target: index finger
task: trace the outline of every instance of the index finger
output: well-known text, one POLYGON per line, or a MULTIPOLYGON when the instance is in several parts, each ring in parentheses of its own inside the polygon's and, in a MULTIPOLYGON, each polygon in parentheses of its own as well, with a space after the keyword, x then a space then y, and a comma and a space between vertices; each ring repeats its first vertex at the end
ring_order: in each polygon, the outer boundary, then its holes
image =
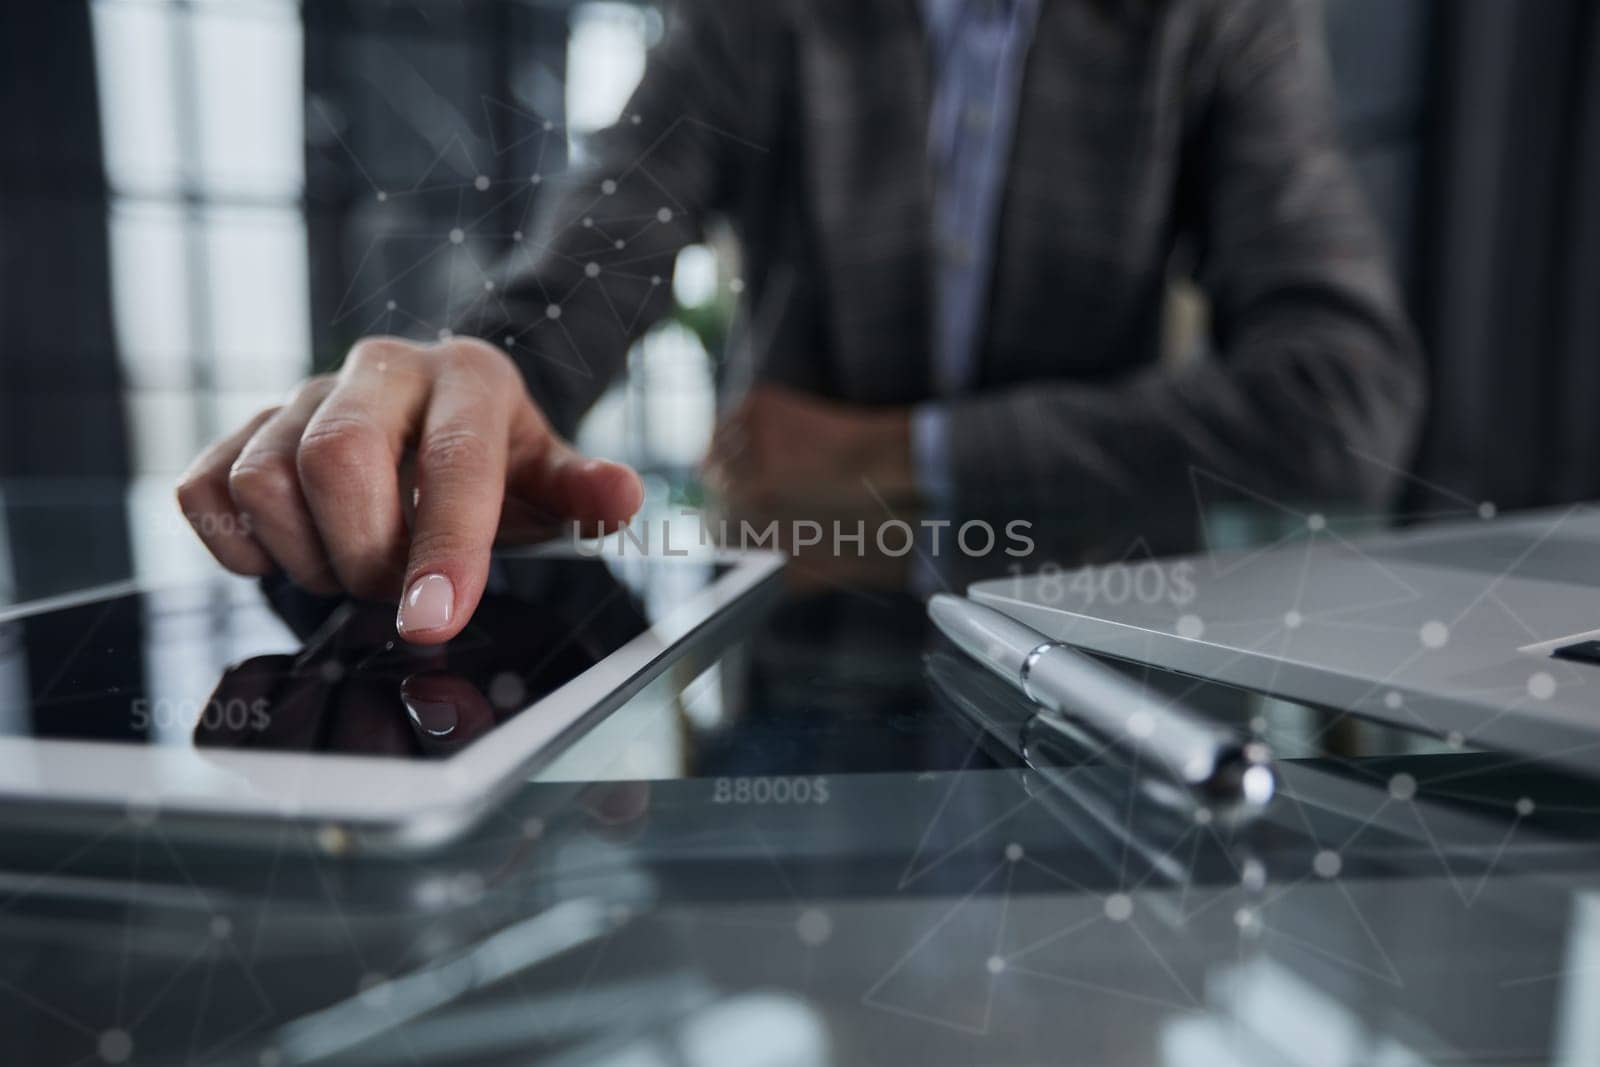
POLYGON ((417 510, 396 628, 404 639, 417 644, 439 644, 458 634, 476 607, 484 589, 505 493, 509 426, 512 407, 521 392, 498 386, 489 373, 462 360, 444 356, 452 361, 437 377, 417 450, 417 510))

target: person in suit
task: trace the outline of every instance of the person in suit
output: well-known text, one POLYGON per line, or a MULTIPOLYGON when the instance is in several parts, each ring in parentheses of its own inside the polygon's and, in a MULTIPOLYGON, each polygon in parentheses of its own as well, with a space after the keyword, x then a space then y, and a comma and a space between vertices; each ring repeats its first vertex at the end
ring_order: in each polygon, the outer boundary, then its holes
POLYGON ((186 513, 236 516, 198 528, 219 561, 247 575, 281 568, 306 587, 402 599, 397 624, 406 639, 427 644, 454 636, 479 600, 497 527, 528 508, 597 528, 626 520, 641 504, 641 483, 627 467, 577 454, 567 441, 579 416, 619 372, 630 344, 667 312, 674 255, 724 218, 741 244, 743 317, 731 348, 749 388, 716 430, 707 475, 736 500, 868 491, 885 499, 1046 498, 1087 518, 1186 496, 1196 468, 1276 498, 1382 502, 1413 440, 1423 399, 1418 354, 1374 225, 1338 146, 1316 8, 1295 0, 682 0, 620 121, 590 144, 588 164, 509 262, 495 291, 461 314, 455 338, 428 346, 379 337, 356 344, 337 376, 321 377, 204 453, 178 489, 186 513), (1186 264, 1210 301, 1209 352, 1178 367, 1161 358, 1164 296, 1177 264, 1186 264), (413 448, 418 489, 410 518, 400 472, 413 448))

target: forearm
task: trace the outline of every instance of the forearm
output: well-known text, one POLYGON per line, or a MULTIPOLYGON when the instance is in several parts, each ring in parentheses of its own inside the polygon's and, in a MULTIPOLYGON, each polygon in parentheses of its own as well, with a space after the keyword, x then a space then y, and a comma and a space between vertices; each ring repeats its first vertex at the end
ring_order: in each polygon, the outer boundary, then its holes
POLYGON ((951 402, 943 407, 952 483, 961 497, 1010 496, 1093 517, 1115 518, 1131 510, 1167 511, 1192 505, 1196 480, 1230 484, 1242 492, 1291 505, 1376 507, 1385 504, 1394 487, 1394 472, 1407 461, 1420 421, 1423 391, 1415 348, 1403 331, 1384 341, 1302 309, 1223 362, 1209 361, 1178 371, 1150 370, 1112 387, 1047 382, 951 402))

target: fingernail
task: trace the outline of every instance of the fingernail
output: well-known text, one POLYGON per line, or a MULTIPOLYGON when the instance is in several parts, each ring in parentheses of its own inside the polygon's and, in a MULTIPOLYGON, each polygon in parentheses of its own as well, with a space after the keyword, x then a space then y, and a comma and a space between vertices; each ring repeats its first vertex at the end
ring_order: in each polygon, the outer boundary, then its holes
POLYGON ((458 725, 459 715, 455 706, 449 703, 420 700, 402 691, 402 699, 413 721, 422 732, 432 737, 441 737, 450 735, 458 725))
POLYGON ((454 588, 449 578, 440 574, 429 574, 416 580, 403 597, 397 616, 396 625, 401 634, 435 631, 448 626, 454 614, 454 588))

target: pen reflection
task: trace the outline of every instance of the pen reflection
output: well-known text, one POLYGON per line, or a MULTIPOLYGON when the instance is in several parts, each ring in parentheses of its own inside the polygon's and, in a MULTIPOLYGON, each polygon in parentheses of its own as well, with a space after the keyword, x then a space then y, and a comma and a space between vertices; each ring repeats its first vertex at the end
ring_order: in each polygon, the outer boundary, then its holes
POLYGON ((1100 741, 1058 716, 1040 714, 1039 708, 986 672, 950 653, 936 651, 926 656, 925 669, 937 704, 977 733, 979 742, 1003 763, 1021 764, 1020 785, 1057 820, 1117 890, 1238 883, 1250 888, 1260 881, 1261 864, 1254 859, 1248 832, 1195 799, 1193 794, 1140 767, 1137 756, 1100 741))

